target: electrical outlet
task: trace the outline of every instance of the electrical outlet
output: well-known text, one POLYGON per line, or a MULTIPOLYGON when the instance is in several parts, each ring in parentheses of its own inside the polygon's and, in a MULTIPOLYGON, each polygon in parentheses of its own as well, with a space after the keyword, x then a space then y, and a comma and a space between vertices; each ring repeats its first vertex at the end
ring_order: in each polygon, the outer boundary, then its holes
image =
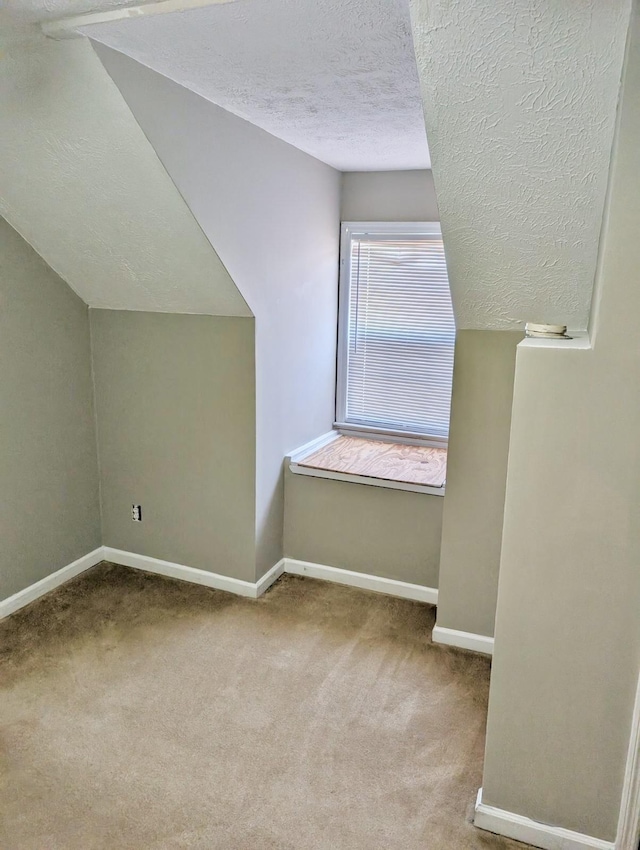
POLYGON ((131 508, 131 516, 133 521, 140 522, 142 521, 142 510, 140 505, 133 504, 131 508))

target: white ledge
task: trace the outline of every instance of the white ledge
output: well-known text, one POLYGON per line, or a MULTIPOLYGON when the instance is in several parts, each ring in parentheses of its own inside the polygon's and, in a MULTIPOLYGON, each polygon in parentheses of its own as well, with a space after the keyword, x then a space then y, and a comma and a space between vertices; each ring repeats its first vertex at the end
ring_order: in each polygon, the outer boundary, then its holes
POLYGON ((592 348, 591 340, 587 331, 582 330, 580 331, 566 331, 570 338, 553 338, 525 337, 518 345, 519 348, 553 349, 560 350, 587 350, 592 348))

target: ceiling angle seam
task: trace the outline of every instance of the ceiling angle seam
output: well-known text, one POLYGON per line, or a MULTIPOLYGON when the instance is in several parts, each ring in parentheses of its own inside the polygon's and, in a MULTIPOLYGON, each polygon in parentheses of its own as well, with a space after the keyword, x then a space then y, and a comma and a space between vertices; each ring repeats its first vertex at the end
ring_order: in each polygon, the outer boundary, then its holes
POLYGON ((84 37, 83 33, 79 31, 82 27, 140 17, 188 11, 205 7, 230 3, 237 0, 158 0, 158 2, 147 3, 131 6, 127 6, 102 12, 89 12, 40 23, 43 34, 55 40, 84 37))

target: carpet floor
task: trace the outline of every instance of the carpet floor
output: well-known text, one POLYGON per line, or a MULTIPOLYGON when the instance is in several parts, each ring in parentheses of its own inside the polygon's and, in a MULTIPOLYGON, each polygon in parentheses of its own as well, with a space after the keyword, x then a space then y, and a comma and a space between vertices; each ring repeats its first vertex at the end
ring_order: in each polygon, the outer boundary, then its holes
POLYGON ((286 575, 257 602, 104 563, 0 623, 0 846, 5 850, 155 850, 179 848, 242 850, 503 850, 524 846, 476 830, 471 823, 474 798, 481 779, 489 669, 485 659, 432 645, 433 607, 286 575))

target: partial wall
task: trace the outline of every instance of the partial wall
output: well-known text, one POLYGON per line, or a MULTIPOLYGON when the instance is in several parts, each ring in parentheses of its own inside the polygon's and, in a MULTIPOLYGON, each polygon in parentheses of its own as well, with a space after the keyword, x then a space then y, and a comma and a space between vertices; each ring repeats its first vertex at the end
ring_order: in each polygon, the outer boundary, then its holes
POLYGON ((294 474, 287 470, 285 481, 285 555, 290 558, 316 563, 430 587, 437 589, 443 502, 443 497, 294 474))
POLYGON ((522 337, 521 332, 481 331, 464 330, 457 332, 446 490, 444 506, 438 609, 438 626, 493 637, 499 571, 516 348, 522 337))
POLYGON ((426 170, 417 170, 378 172, 350 172, 342 174, 341 221, 439 221, 439 214, 432 172, 426 170))
MULTIPOLYGON (((285 482, 284 550, 287 557, 437 588, 443 503, 442 497, 293 474, 287 469, 285 482)), ((341 220, 378 221, 412 221, 437 220, 437 207, 430 170, 416 170, 400 172, 356 172, 342 174, 341 220)))
POLYGON ((175 183, 256 316, 256 426, 257 430, 256 575, 261 576, 283 556, 282 539, 284 497, 283 460, 286 453, 331 429, 334 415, 340 176, 337 171, 127 57, 99 44, 95 48, 175 183))
POLYGON ((4 220, 0 218, 0 352, 2 396, 0 407, 0 480, 2 487, 0 506, 0 599, 8 597, 94 550, 101 543, 97 461, 92 388, 88 312, 85 305, 4 220))
POLYGON ((640 346, 638 341, 640 244, 640 22, 636 6, 619 111, 619 129, 610 172, 609 204, 604 223, 591 341, 556 343, 534 339, 521 343, 517 355, 493 664, 482 800, 491 806, 609 841, 615 840, 633 705, 640 664, 640 450, 640 346))
POLYGON ((103 537, 104 545, 249 581, 255 581, 255 428, 254 319, 93 310, 90 314, 97 413, 102 505, 103 537), (132 522, 131 504, 142 505, 142 522, 132 522))

